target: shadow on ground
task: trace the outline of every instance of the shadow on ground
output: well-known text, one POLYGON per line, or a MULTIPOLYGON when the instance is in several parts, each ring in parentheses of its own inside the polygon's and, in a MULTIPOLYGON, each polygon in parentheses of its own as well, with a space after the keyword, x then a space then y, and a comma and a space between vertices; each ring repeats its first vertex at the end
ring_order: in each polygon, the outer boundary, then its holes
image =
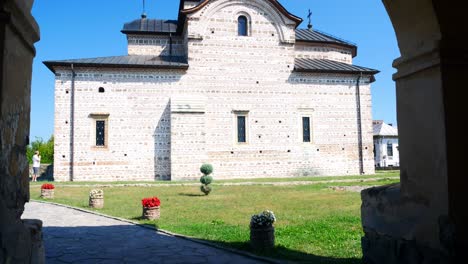
POLYGON ((104 226, 50 227, 43 227, 43 236, 45 244, 46 263, 78 262, 83 263, 92 263, 96 260, 108 260, 115 263, 124 260, 128 263, 158 263, 172 261, 179 263, 192 263, 208 256, 208 260, 215 261, 221 258, 226 258, 243 264, 247 260, 255 262, 260 260, 254 259, 203 245, 208 243, 247 252, 277 260, 282 263, 338 264, 362 264, 361 259, 353 258, 336 258, 312 255, 278 246, 269 252, 252 251, 248 242, 224 242, 199 239, 203 244, 162 234, 153 233, 149 230, 141 226, 125 225, 104 226), (188 252, 194 252, 193 256, 188 252))
POLYGON ((268 251, 256 251, 251 248, 249 242, 227 242, 213 241, 201 240, 207 242, 216 244, 228 248, 232 248, 248 252, 260 256, 271 258, 286 263, 299 263, 322 264, 362 264, 362 260, 359 258, 337 258, 320 256, 289 249, 283 246, 277 246, 273 249, 268 251))
POLYGON ((178 193, 178 195, 183 196, 191 197, 195 197, 206 196, 205 194, 201 194, 187 193, 178 193))

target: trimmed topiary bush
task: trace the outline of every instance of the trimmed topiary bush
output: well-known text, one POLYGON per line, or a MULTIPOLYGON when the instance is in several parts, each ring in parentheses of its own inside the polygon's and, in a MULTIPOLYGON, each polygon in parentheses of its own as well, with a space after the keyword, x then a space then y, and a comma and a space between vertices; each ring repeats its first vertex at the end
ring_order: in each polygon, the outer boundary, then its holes
POLYGON ((203 164, 200 168, 201 173, 202 173, 207 176, 208 175, 212 173, 213 171, 213 166, 210 164, 203 164))
POLYGON ((211 186, 206 185, 202 185, 201 184, 200 189, 204 194, 205 192, 205 195, 208 195, 212 190, 211 186))
POLYGON ((208 195, 212 190, 211 186, 209 186, 212 182, 213 181, 213 177, 208 175, 213 172, 213 166, 210 164, 204 164, 200 167, 200 171, 204 174, 200 179, 200 183, 201 181, 202 185, 200 188, 201 191, 206 195, 208 195))
POLYGON ((207 185, 211 184, 213 180, 212 176, 206 175, 205 175, 200 178, 200 182, 205 185, 207 185))

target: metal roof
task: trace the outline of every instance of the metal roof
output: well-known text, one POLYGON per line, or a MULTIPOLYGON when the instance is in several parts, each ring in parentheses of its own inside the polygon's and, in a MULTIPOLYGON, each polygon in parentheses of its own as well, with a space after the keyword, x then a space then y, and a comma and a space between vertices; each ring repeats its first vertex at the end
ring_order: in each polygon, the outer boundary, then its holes
POLYGON ((388 125, 382 121, 380 122, 373 122, 373 135, 376 136, 398 136, 398 129, 395 127, 388 125))
POLYGON ((307 72, 330 73, 363 73, 373 75, 380 72, 377 70, 359 66, 330 60, 322 59, 313 59, 295 58, 295 65, 294 70, 300 72, 307 72))
POLYGON ((135 55, 129 56, 120 56, 104 57, 80 59, 75 59, 55 61, 48 61, 42 62, 53 72, 55 72, 54 67, 59 66, 69 66, 73 63, 75 66, 90 67, 135 68, 158 68, 181 69, 187 69, 189 66, 185 58, 181 56, 167 56, 135 55))
POLYGON ((128 23, 125 23, 122 31, 121 32, 125 34, 163 34, 176 33, 177 29, 178 21, 176 20, 166 20, 154 19, 140 18, 128 23))
POLYGON ((296 29, 296 41, 300 42, 321 43, 333 44, 341 46, 343 46, 352 50, 352 54, 354 58, 357 54, 357 45, 351 42, 343 40, 326 33, 322 32, 318 30, 306 29, 296 29))

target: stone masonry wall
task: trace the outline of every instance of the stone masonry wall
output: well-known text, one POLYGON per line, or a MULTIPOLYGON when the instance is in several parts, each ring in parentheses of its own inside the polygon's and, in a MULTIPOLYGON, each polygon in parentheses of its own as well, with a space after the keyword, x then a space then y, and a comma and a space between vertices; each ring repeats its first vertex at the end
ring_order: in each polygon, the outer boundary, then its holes
POLYGON ((21 219, 25 203, 29 201, 28 162, 26 156, 26 148, 29 142, 30 105, 32 62, 35 55, 34 43, 39 40, 39 29, 34 19, 31 15, 33 0, 5 0, 0 2, 0 263, 44 263, 44 248, 42 242, 42 221, 21 219))
MULTIPOLYGON (((131 35, 127 35, 128 43, 128 55, 147 55, 162 56, 166 56, 170 55, 170 36, 153 36, 131 35)), ((185 56, 185 43, 181 37, 173 36, 172 39, 172 56, 185 56)))
POLYGON ((296 58, 324 59, 325 59, 352 64, 352 55, 350 50, 343 49, 332 47, 324 47, 317 44, 309 44, 295 43, 295 53, 296 58))
MULTIPOLYGON (((199 179, 199 166, 206 161, 215 167, 214 176, 218 179, 260 177, 280 177, 304 175, 350 175, 359 173, 356 97, 356 83, 358 76, 348 75, 293 73, 296 51, 293 44, 295 25, 279 14, 265 1, 217 1, 207 5, 196 17, 189 16, 186 36, 189 70, 122 70, 77 68, 75 91, 74 180, 112 180, 199 179), (108 145, 104 148, 93 147, 95 115, 108 115, 108 145), (238 112, 247 113, 247 143, 239 144, 236 140, 236 116, 238 112), (252 22, 250 36, 237 37, 237 14, 246 14, 252 22), (312 143, 302 143, 302 116, 311 117, 312 143), (204 109, 195 111, 180 111, 173 103, 181 98, 198 98, 205 103, 202 107, 196 102, 187 103, 187 109, 204 109), (105 87, 105 93, 98 93, 98 87, 105 87)), ((69 180, 70 124, 71 70, 63 68, 57 71, 56 84, 55 160, 54 176, 56 180, 69 180)), ((374 174, 370 80, 367 76, 361 79, 361 98, 364 168, 366 174, 374 174)))

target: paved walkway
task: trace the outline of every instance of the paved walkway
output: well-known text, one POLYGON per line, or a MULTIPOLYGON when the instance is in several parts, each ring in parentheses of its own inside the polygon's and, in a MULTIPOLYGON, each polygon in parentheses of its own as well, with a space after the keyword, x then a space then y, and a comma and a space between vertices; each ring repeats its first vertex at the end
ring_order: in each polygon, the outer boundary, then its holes
POLYGON ((45 244, 46 263, 78 263, 82 264, 89 263, 196 263, 264 263, 259 260, 237 254, 154 231, 137 225, 77 210, 55 205, 34 202, 26 203, 26 209, 22 218, 27 219, 41 219, 43 223, 43 236, 45 244))

